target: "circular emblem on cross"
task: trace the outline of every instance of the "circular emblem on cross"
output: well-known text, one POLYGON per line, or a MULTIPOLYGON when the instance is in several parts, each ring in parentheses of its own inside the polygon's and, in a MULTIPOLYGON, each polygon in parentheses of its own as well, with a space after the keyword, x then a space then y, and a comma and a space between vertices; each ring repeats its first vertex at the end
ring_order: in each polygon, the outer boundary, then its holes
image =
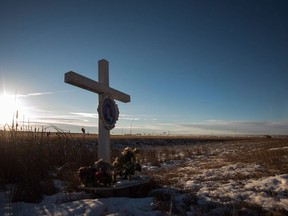
POLYGON ((117 105, 114 100, 114 99, 109 96, 106 96, 100 101, 98 109, 99 116, 103 123, 104 123, 104 127, 108 130, 110 130, 114 128, 119 116, 119 110, 117 105))

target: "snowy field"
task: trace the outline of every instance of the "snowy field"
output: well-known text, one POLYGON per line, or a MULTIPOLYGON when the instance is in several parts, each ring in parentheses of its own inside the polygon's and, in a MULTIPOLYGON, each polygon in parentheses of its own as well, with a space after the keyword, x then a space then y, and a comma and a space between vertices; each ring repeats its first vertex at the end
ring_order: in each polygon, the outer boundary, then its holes
POLYGON ((218 142, 197 143, 181 145, 173 144, 157 146, 137 144, 142 152, 143 174, 151 176, 154 188, 150 191, 149 196, 141 198, 128 198, 124 197, 114 198, 92 198, 90 194, 82 192, 65 192, 64 182, 56 181, 54 182, 61 191, 51 196, 45 196, 43 200, 39 203, 10 202, 11 191, 13 187, 6 186, 6 191, 2 190, 0 194, 0 215, 118 215, 227 215, 288 215, 288 139, 265 139, 253 139, 218 142))

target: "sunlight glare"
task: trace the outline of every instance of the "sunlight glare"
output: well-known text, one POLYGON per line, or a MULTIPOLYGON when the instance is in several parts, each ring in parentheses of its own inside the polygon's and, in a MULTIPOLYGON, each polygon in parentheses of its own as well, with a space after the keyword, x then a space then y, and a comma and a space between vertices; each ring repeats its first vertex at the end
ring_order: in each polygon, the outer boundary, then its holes
POLYGON ((15 97, 15 95, 5 94, 1 94, 0 97, 1 104, 0 107, 0 125, 2 130, 6 123, 7 124, 10 126, 13 124, 13 118, 16 125, 16 120, 18 120, 18 122, 22 121, 22 117, 24 116, 24 107, 19 99, 20 98, 15 97), (20 119, 21 117, 21 121, 20 119))

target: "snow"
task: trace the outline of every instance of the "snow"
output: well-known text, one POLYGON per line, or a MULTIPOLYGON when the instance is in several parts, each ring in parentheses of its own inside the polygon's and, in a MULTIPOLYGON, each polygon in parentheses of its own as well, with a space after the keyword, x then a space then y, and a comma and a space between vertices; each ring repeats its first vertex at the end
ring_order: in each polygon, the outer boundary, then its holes
POLYGON ((252 192, 247 198, 250 202, 256 203, 267 208, 282 208, 288 210, 288 175, 279 175, 277 176, 264 178, 257 180, 252 180, 248 182, 245 186, 245 190, 252 192))
MULTIPOLYGON (((218 148, 206 155, 205 154, 179 160, 164 161, 160 166, 154 166, 147 164, 143 166, 143 170, 155 172, 159 172, 162 169, 173 169, 182 174, 175 179, 178 186, 184 189, 188 193, 182 193, 175 189, 169 187, 165 188, 157 189, 151 192, 149 197, 141 198, 129 198, 125 197, 113 198, 100 198, 94 199, 88 194, 84 192, 76 192, 72 193, 62 192, 49 196, 45 196, 42 202, 38 203, 29 203, 19 202, 11 203, 9 200, 10 195, 9 186, 7 191, 0 191, 0 215, 17 215, 21 216, 32 215, 92 215, 100 216, 105 215, 115 216, 130 215, 169 215, 169 209, 172 205, 175 207, 173 215, 227 215, 232 214, 237 203, 248 203, 251 205, 259 206, 266 211, 273 211, 280 209, 286 213, 288 212, 288 174, 256 177, 257 172, 263 172, 264 167, 260 164, 237 162, 231 164, 219 157, 215 153, 224 155, 232 149, 223 150, 218 148), (162 194, 164 198, 157 198, 156 194, 162 194), (163 208, 164 214, 159 206, 163 208), (209 159, 209 166, 206 164, 209 159)), ((54 181, 59 189, 63 189, 62 181, 54 181)), ((240 209, 245 211, 246 206, 244 205, 240 209)), ((257 213, 250 212, 250 215, 257 215, 257 213)), ((277 148, 271 148, 269 151, 277 150, 277 148)))
MULTIPOLYGON (((7 201, 9 194, 2 192, 0 194, 0 215, 17 215, 21 216, 32 215, 86 215, 115 215, 159 215, 159 211, 154 209, 155 201, 153 197, 139 198, 128 198, 124 197, 116 198, 107 198, 91 199, 88 194, 83 192, 73 193, 60 193, 50 196, 46 196, 41 203, 23 203, 25 202, 12 203, 7 201)), ((243 201, 259 205, 267 209, 274 209, 281 208, 288 211, 288 174, 263 178, 256 180, 249 180, 242 182, 242 187, 235 181, 230 181, 224 184, 214 185, 210 180, 203 184, 198 180, 189 180, 185 182, 185 187, 194 190, 198 190, 197 195, 198 199, 197 204, 203 207, 209 203, 228 203, 234 200, 243 201)), ((173 193, 174 199, 181 205, 185 196, 182 194, 173 193)), ((211 178, 216 173, 210 172, 206 172, 207 178, 211 178)), ((225 210, 218 209, 220 212, 225 210)), ((231 170, 226 167, 225 170, 231 170)))
POLYGON ((272 148, 268 149, 269 151, 282 150, 286 149, 287 151, 288 147, 288 146, 284 146, 286 147, 276 148, 272 148))
MULTIPOLYGON (((17 215, 21 216, 32 215, 72 215, 94 215, 92 216, 102 215, 153 215, 149 209, 151 209, 152 197, 146 198, 135 199, 129 198, 112 198, 90 199, 83 199, 85 196, 83 192, 79 193, 75 193, 67 194, 60 193, 55 195, 50 196, 46 196, 42 202, 38 204, 34 204, 21 202, 15 203, 7 203, 3 205, 3 200, 1 200, 1 206, 0 215, 17 215)), ((5 194, 1 193, 1 198, 5 197, 5 194)))

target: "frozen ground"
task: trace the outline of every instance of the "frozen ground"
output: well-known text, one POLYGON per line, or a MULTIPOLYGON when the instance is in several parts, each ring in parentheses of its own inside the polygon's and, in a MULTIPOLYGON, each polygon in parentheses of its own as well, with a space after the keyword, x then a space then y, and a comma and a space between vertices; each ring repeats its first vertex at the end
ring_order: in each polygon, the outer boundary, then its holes
POLYGON ((217 143, 181 148, 173 146, 175 156, 168 160, 160 159, 158 163, 146 163, 143 167, 144 173, 149 175, 158 182, 162 183, 163 188, 154 189, 150 194, 151 196, 143 198, 105 198, 93 199, 83 192, 67 193, 61 192, 44 198, 42 202, 35 204, 19 202, 13 203, 9 202, 10 195, 9 190, 0 192, 0 215, 118 215, 242 215, 288 215, 288 174, 286 170, 288 155, 288 139, 280 142, 269 141, 269 144, 261 142, 241 142, 217 143))

